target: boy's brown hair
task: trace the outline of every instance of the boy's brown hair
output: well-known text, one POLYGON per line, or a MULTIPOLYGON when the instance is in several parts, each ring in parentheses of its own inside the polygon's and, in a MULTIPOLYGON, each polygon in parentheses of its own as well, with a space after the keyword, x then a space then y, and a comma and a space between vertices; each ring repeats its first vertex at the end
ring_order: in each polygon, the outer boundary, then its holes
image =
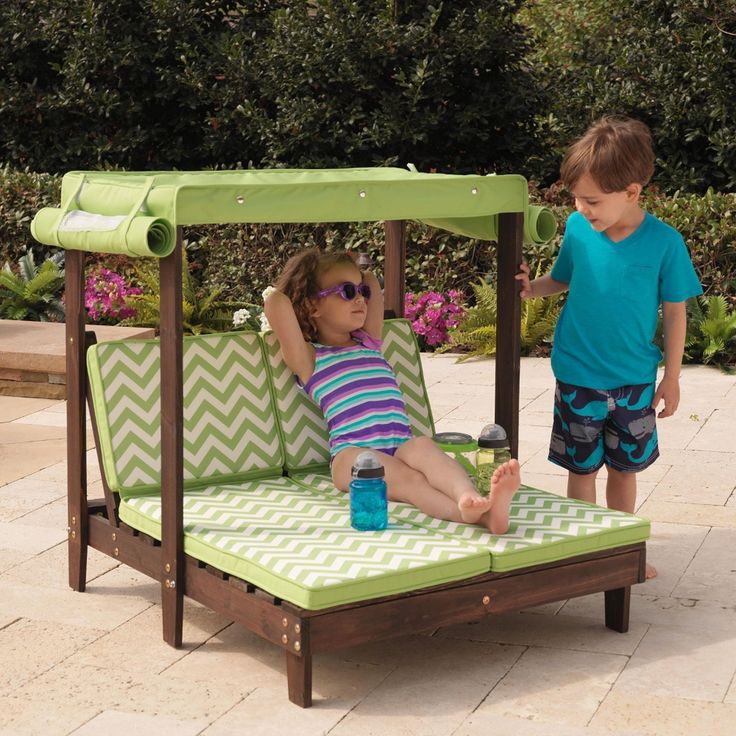
POLYGON ((651 133, 644 122, 623 116, 606 115, 595 122, 567 151, 560 170, 562 182, 571 191, 583 175, 589 174, 604 193, 623 191, 632 183, 647 184, 654 172, 654 156, 651 133))
POLYGON ((355 261, 348 252, 322 252, 317 246, 302 251, 289 259, 276 284, 276 288, 287 296, 292 303, 296 316, 305 339, 312 341, 317 339, 318 331, 312 313, 320 288, 318 278, 322 274, 337 265, 355 265, 355 261))

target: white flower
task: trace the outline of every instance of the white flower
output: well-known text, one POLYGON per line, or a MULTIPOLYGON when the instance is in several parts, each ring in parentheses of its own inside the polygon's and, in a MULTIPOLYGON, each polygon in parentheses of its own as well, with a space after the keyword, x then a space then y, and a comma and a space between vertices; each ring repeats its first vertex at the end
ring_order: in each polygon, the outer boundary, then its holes
POLYGON ((245 325, 249 317, 249 313, 247 309, 239 309, 233 313, 232 321, 234 327, 239 327, 245 325))
POLYGON ((276 288, 272 286, 268 286, 263 290, 262 294, 262 298, 265 300, 272 293, 276 291, 276 288))
POLYGON ((267 332, 271 330, 271 327, 265 315, 265 313, 261 313, 260 320, 261 332, 267 332))

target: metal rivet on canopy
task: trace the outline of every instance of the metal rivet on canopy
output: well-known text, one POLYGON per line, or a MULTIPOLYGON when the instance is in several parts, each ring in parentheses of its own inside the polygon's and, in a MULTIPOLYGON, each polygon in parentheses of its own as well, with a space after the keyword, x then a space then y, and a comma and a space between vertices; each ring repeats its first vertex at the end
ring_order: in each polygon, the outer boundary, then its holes
POLYGON ((236 198, 236 200, 237 204, 241 205, 244 204, 245 198, 244 200, 244 196, 240 195, 239 194, 236 198))
POLYGON ((359 195, 361 198, 365 198, 366 196, 366 192, 363 190, 362 189, 359 193, 359 195))
POLYGON ((471 190, 471 192, 474 196, 475 195, 478 193, 478 189, 475 187, 474 186, 471 190))

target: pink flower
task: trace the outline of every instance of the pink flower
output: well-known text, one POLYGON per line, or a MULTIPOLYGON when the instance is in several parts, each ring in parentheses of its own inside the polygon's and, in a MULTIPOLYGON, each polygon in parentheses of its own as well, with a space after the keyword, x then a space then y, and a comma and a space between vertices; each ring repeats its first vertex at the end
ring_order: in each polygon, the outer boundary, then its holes
POLYGON ((126 306, 126 296, 143 293, 140 288, 128 286, 122 276, 108 269, 99 268, 87 277, 85 292, 85 306, 91 319, 95 321, 103 319, 116 320, 134 316, 136 312, 133 308, 126 306))
POLYGON ((451 288, 446 295, 436 292, 427 292, 416 294, 410 292, 405 294, 405 316, 411 321, 414 332, 422 338, 427 347, 435 347, 442 344, 448 340, 448 330, 457 325, 465 310, 462 304, 464 297, 463 292, 451 288))

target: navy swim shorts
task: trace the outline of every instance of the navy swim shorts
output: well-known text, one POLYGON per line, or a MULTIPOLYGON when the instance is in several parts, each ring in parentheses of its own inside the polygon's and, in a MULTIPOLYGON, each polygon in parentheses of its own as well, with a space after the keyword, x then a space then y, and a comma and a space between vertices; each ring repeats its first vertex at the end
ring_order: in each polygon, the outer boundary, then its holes
POLYGON ((587 474, 595 472, 604 464, 622 472, 639 472, 653 463, 659 455, 656 426, 656 412, 651 407, 656 384, 631 385, 609 390, 600 390, 580 387, 558 381, 556 385, 552 435, 550 445, 549 460, 576 474, 587 474))

